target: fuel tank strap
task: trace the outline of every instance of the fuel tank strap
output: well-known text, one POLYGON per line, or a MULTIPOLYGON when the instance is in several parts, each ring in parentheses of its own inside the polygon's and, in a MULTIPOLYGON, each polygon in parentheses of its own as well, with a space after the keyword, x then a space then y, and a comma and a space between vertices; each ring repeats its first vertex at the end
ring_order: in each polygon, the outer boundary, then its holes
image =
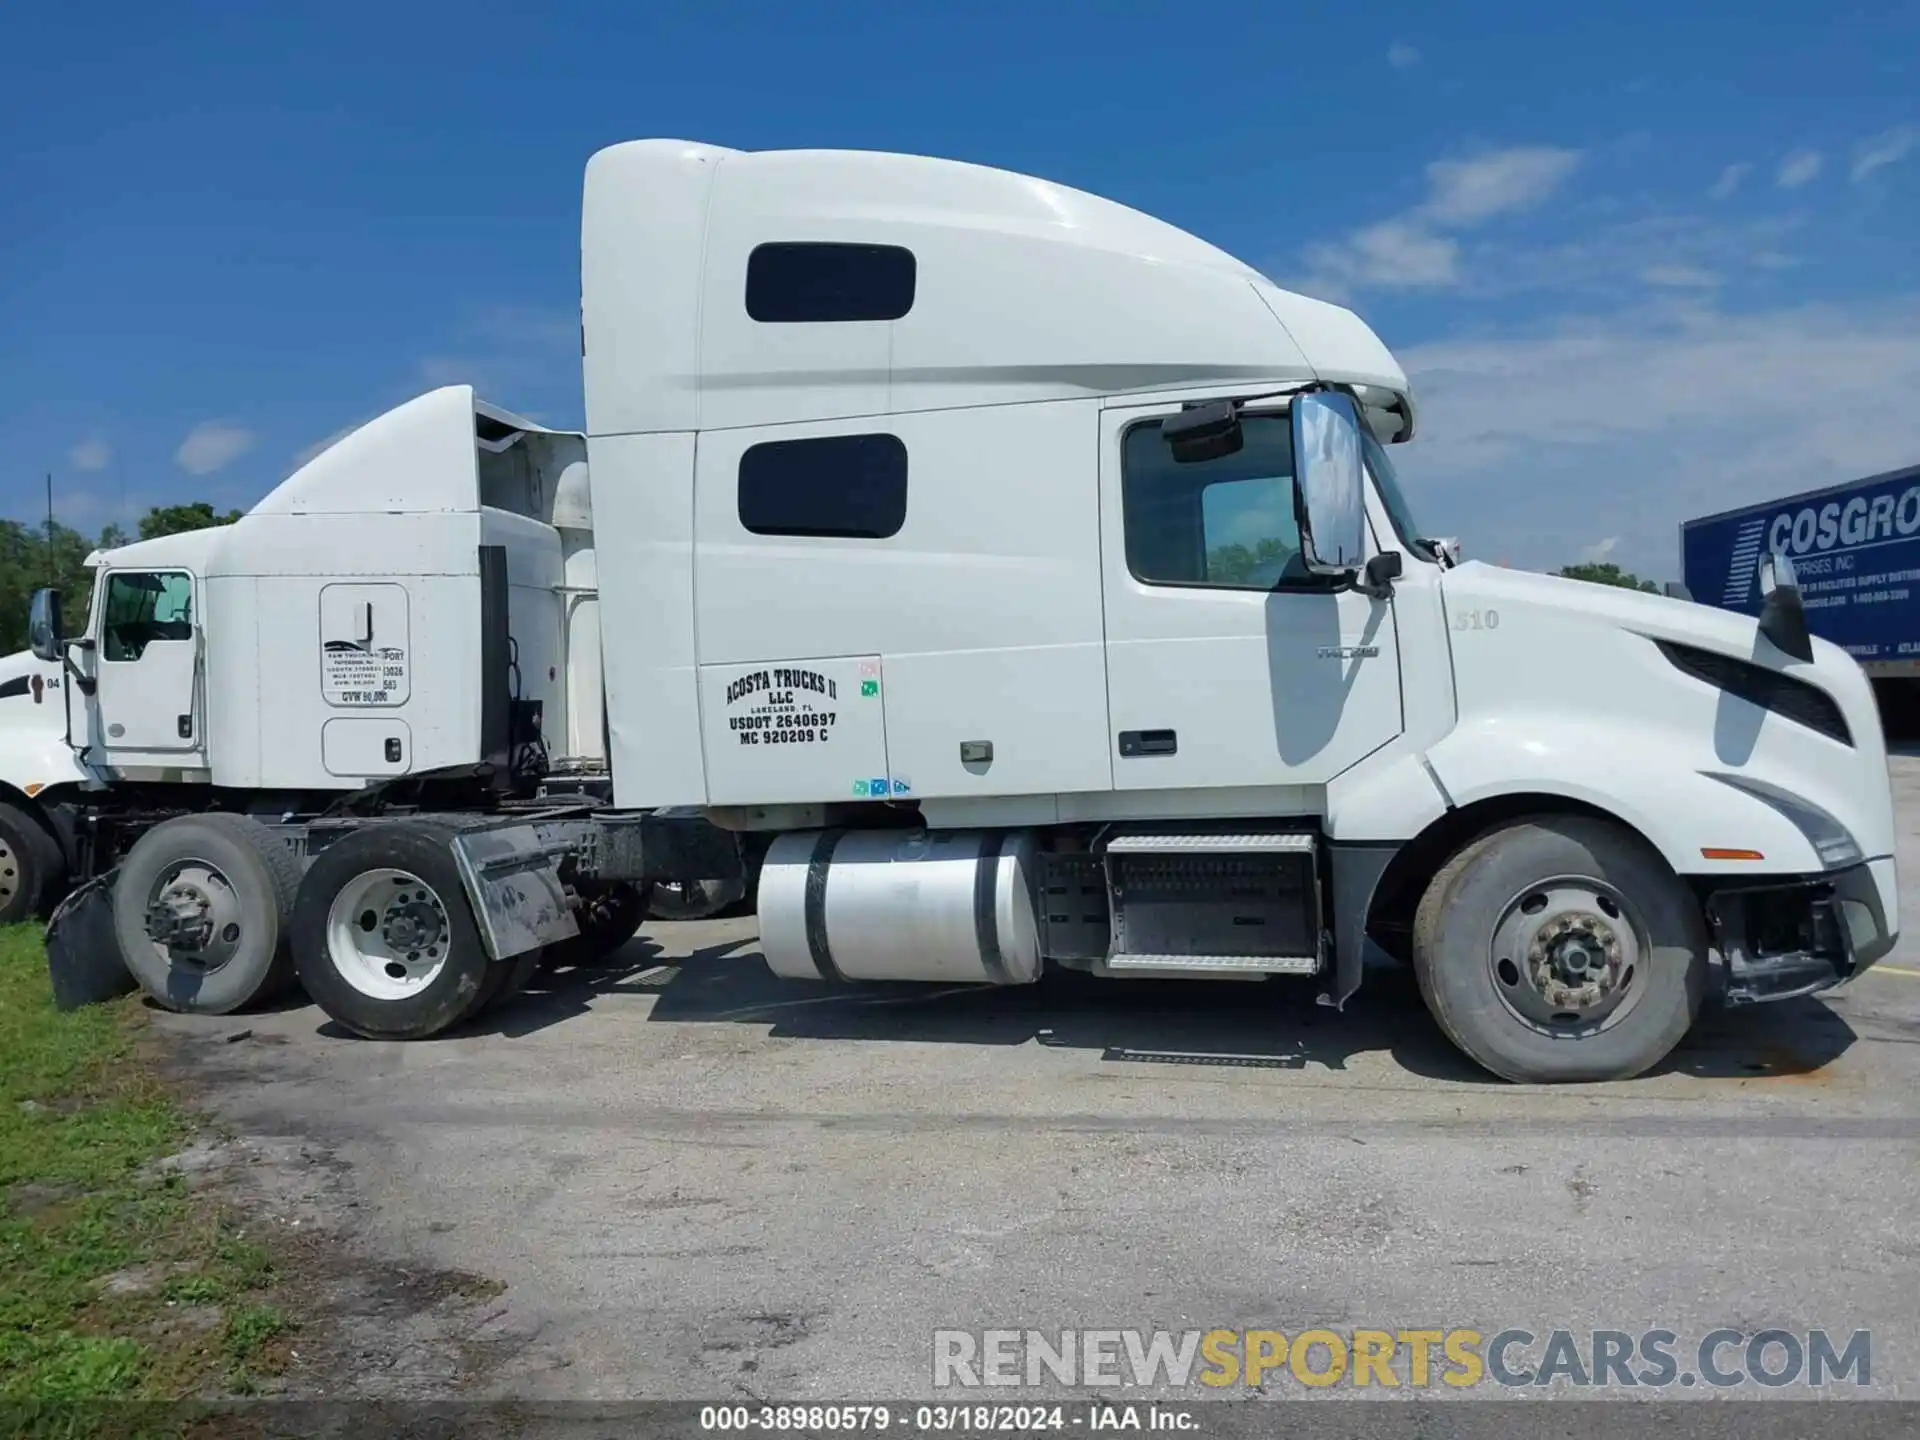
POLYGON ((825 890, 834 849, 846 831, 829 829, 819 832, 810 856, 804 896, 804 927, 810 956, 822 980, 844 982, 845 977, 838 969, 832 957, 824 915, 825 890))
POLYGON ((995 984, 1014 983, 1001 950, 997 914, 997 881, 1005 833, 994 831, 983 837, 975 874, 973 914, 977 943, 983 968, 995 984))

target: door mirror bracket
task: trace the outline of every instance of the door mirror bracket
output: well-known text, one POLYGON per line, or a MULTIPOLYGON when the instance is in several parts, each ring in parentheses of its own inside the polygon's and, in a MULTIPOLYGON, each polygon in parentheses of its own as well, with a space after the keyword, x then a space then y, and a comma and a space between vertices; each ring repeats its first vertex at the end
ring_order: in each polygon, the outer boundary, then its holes
POLYGON ((1403 573, 1404 561, 1398 550, 1380 552, 1369 558, 1354 583, 1355 590, 1371 599, 1380 600, 1390 599, 1393 593, 1393 582, 1403 573))

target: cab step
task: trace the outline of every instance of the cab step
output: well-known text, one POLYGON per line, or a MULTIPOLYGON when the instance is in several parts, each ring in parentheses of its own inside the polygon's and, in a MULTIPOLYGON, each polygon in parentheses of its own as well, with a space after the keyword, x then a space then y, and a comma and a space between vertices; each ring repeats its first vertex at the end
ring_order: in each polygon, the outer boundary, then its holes
POLYGON ((1117 953, 1107 957, 1104 963, 1107 969, 1118 972, 1142 971, 1311 975, 1318 973, 1321 963, 1319 957, 1311 954, 1294 956, 1264 955, 1230 955, 1117 953))
POLYGON ((1244 834, 1170 834, 1138 833, 1118 835, 1109 840, 1104 852, 1110 855, 1166 854, 1171 855, 1211 854, 1312 854, 1316 848, 1314 835, 1305 831, 1244 834))

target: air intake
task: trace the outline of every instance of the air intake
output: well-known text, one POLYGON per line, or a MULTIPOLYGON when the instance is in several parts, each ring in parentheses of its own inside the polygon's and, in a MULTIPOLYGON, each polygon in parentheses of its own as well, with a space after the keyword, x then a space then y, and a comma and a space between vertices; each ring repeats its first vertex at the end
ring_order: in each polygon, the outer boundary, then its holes
POLYGON ((1851 747, 1854 741, 1839 705, 1826 691, 1808 682, 1726 654, 1667 641, 1656 641, 1663 655, 1679 669, 1701 681, 1851 747))

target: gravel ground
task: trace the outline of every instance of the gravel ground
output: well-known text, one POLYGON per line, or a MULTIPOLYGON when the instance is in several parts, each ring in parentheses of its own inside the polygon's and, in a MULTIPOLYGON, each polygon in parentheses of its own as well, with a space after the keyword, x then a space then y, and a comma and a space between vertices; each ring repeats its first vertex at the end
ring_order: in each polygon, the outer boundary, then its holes
MULTIPOLYGON (((1674 1330, 1681 1352, 1715 1328, 1873 1331, 1872 1394, 1920 1399, 1920 1202, 1920 937, 1841 995, 1710 1016, 1660 1073, 1622 1085, 1540 1090, 1493 1083, 1458 1059, 1428 1021, 1408 976, 1383 971, 1338 1015, 1294 985, 1060 981, 1018 991, 954 993, 883 987, 837 997, 766 973, 748 920, 653 926, 606 970, 558 973, 469 1032, 411 1046, 350 1039, 310 1006, 219 1020, 162 1016, 183 1063, 242 1137, 273 1215, 325 1238, 336 1258, 316 1265, 343 1328, 332 1343, 309 1345, 288 1380, 294 1392, 551 1399, 929 1397, 935 1327, 1409 1328, 1674 1330)), ((1920 760, 1898 759, 1905 877, 1920 876, 1920 760)))

